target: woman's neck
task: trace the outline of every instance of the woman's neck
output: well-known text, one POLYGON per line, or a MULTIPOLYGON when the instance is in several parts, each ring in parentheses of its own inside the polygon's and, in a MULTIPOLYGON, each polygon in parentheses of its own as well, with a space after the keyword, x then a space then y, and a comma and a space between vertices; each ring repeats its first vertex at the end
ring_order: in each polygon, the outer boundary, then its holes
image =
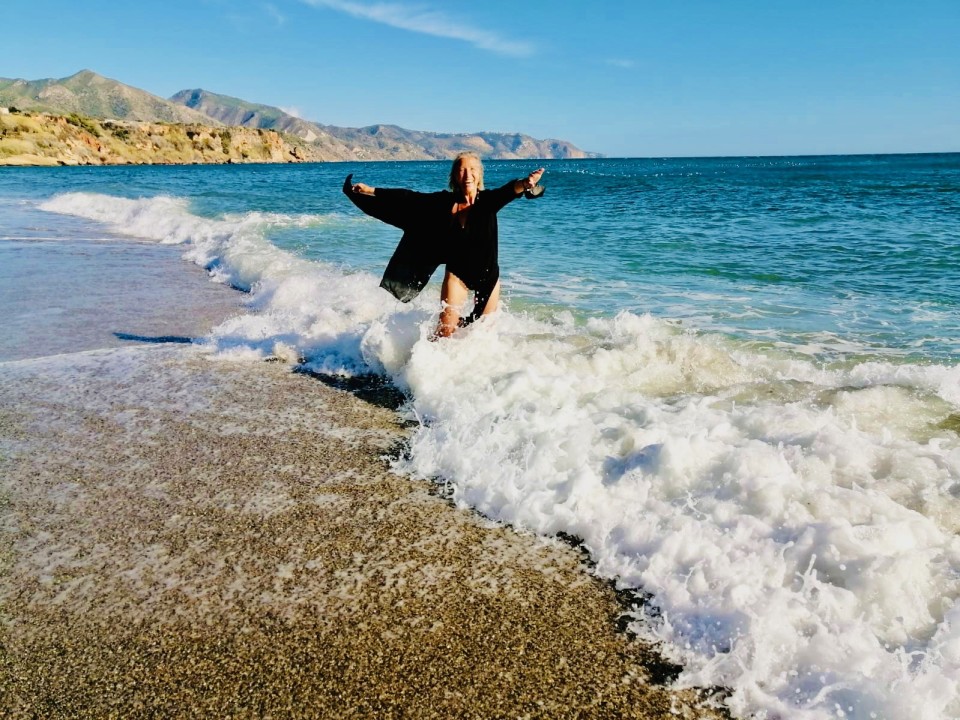
POLYGON ((462 190, 462 188, 458 194, 458 203, 469 206, 475 203, 478 192, 476 189, 468 190, 462 190))

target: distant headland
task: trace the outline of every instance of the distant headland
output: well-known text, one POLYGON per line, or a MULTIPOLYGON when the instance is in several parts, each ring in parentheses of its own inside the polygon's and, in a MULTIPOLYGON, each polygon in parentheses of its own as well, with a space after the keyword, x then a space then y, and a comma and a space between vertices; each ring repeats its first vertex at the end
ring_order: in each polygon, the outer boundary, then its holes
POLYGON ((487 159, 555 159, 601 157, 561 140, 539 140, 523 134, 482 132, 463 134, 449 134, 409 130, 391 125, 376 125, 360 128, 334 127, 304 120, 280 109, 198 89, 182 90, 168 100, 86 70, 66 78, 36 80, 0 79, 0 165, 82 165, 361 161, 384 160, 444 160, 468 149, 487 159))

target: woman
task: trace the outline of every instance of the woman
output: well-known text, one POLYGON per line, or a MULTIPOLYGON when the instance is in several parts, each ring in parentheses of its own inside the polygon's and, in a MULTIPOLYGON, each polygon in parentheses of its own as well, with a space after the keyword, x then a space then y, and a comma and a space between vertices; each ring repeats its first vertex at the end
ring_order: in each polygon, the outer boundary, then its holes
POLYGON ((381 285, 405 303, 418 294, 440 263, 447 265, 441 291, 442 308, 436 335, 441 338, 451 335, 457 328, 497 309, 500 290, 499 277, 497 212, 509 202, 523 194, 530 198, 540 197, 544 189, 537 184, 544 170, 540 168, 522 179, 512 180, 496 190, 484 190, 482 161, 476 153, 464 152, 455 157, 450 172, 449 191, 425 193, 402 189, 376 188, 360 183, 352 184, 352 175, 347 177, 343 189, 353 203, 365 213, 403 229, 404 234, 384 273, 381 285), (467 318, 461 318, 460 311, 471 290, 475 293, 473 310, 467 318))

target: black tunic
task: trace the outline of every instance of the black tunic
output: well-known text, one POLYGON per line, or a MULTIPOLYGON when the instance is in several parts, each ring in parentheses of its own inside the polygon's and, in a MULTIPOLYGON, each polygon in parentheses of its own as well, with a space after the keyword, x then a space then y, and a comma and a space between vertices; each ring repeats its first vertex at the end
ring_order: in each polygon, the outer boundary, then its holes
POLYGON ((424 193, 403 189, 377 188, 373 196, 352 192, 352 175, 348 175, 342 190, 357 207, 367 214, 403 230, 403 235, 385 270, 380 285, 403 302, 408 302, 419 294, 439 265, 443 264, 470 289, 476 292, 476 301, 469 322, 481 314, 499 278, 497 212, 515 197, 515 179, 494 190, 480 190, 468 213, 464 228, 451 210, 456 199, 451 191, 424 193))

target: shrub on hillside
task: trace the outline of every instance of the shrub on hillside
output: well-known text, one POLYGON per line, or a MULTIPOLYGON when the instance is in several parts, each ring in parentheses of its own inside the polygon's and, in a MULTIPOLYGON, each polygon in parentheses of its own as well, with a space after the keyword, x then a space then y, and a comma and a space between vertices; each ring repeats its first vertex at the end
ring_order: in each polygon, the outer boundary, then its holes
POLYGON ((100 137, 100 130, 92 120, 76 113, 71 113, 65 117, 67 122, 88 132, 95 137, 100 137))
POLYGON ((36 153, 36 147, 34 143, 26 140, 11 138, 5 138, 0 141, 0 157, 12 156, 24 154, 31 154, 36 153))

